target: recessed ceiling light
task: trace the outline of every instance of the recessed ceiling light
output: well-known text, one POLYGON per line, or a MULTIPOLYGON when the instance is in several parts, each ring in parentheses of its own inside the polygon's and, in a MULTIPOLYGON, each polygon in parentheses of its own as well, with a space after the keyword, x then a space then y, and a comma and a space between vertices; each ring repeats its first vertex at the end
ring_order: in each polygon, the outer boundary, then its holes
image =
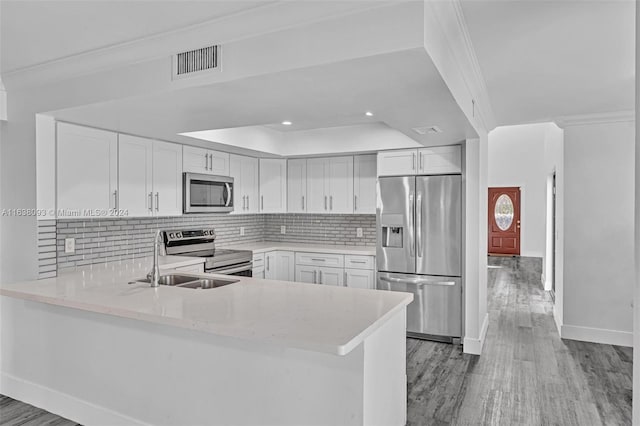
POLYGON ((372 112, 368 111, 364 113, 366 114, 365 115, 370 117, 374 115, 372 112))
POLYGON ((292 122, 287 120, 284 121, 280 124, 287 126, 293 125, 292 124, 292 122))

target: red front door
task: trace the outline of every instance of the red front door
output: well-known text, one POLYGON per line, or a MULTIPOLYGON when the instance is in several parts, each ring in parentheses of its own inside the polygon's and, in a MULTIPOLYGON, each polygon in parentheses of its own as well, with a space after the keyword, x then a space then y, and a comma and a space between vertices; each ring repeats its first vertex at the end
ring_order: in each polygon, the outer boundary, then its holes
POLYGON ((502 187, 500 188, 489 188, 488 217, 488 253, 502 255, 520 255, 520 187, 502 187))

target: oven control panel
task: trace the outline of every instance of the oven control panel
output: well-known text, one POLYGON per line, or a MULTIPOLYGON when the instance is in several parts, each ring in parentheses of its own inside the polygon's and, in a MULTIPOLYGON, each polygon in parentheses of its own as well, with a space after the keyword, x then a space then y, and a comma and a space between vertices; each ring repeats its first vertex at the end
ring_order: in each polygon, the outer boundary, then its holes
POLYGON ((215 239, 215 233, 213 229, 199 229, 195 230, 173 230, 165 231, 166 241, 175 241, 195 239, 207 239, 211 240, 215 239))

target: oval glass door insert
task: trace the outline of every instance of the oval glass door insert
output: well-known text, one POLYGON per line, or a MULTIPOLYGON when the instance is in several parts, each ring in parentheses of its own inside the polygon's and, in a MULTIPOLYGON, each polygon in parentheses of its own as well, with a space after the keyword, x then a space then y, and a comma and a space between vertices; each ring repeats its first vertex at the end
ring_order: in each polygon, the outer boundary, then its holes
POLYGON ((506 194, 502 194, 496 202, 494 212, 494 218, 497 225, 502 231, 508 230, 511 226, 513 222, 514 214, 514 205, 510 197, 506 194))

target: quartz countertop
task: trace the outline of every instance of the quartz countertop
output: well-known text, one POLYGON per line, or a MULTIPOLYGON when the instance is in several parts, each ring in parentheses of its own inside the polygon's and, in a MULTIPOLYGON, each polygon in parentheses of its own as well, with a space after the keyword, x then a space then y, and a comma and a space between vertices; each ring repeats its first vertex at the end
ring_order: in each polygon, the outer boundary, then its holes
POLYGON ((276 250, 323 253, 332 254, 361 255, 372 256, 376 256, 376 248, 372 246, 358 246, 336 245, 328 245, 287 242, 252 242, 248 243, 236 244, 221 246, 221 248, 241 250, 251 250, 255 254, 276 250))
MULTIPOLYGON (((150 258, 88 266, 60 272, 59 277, 0 285, 0 295, 121 317, 185 328, 218 335, 280 346, 341 355, 345 355, 360 344, 363 340, 411 302, 414 297, 409 293, 369 290, 211 274, 201 275, 238 279, 237 283, 213 289, 200 290, 166 286, 152 288, 146 283, 128 284, 132 280, 144 277, 151 267, 150 258)), ((167 256, 162 256, 161 262, 165 268, 185 266, 202 259, 167 256)))

